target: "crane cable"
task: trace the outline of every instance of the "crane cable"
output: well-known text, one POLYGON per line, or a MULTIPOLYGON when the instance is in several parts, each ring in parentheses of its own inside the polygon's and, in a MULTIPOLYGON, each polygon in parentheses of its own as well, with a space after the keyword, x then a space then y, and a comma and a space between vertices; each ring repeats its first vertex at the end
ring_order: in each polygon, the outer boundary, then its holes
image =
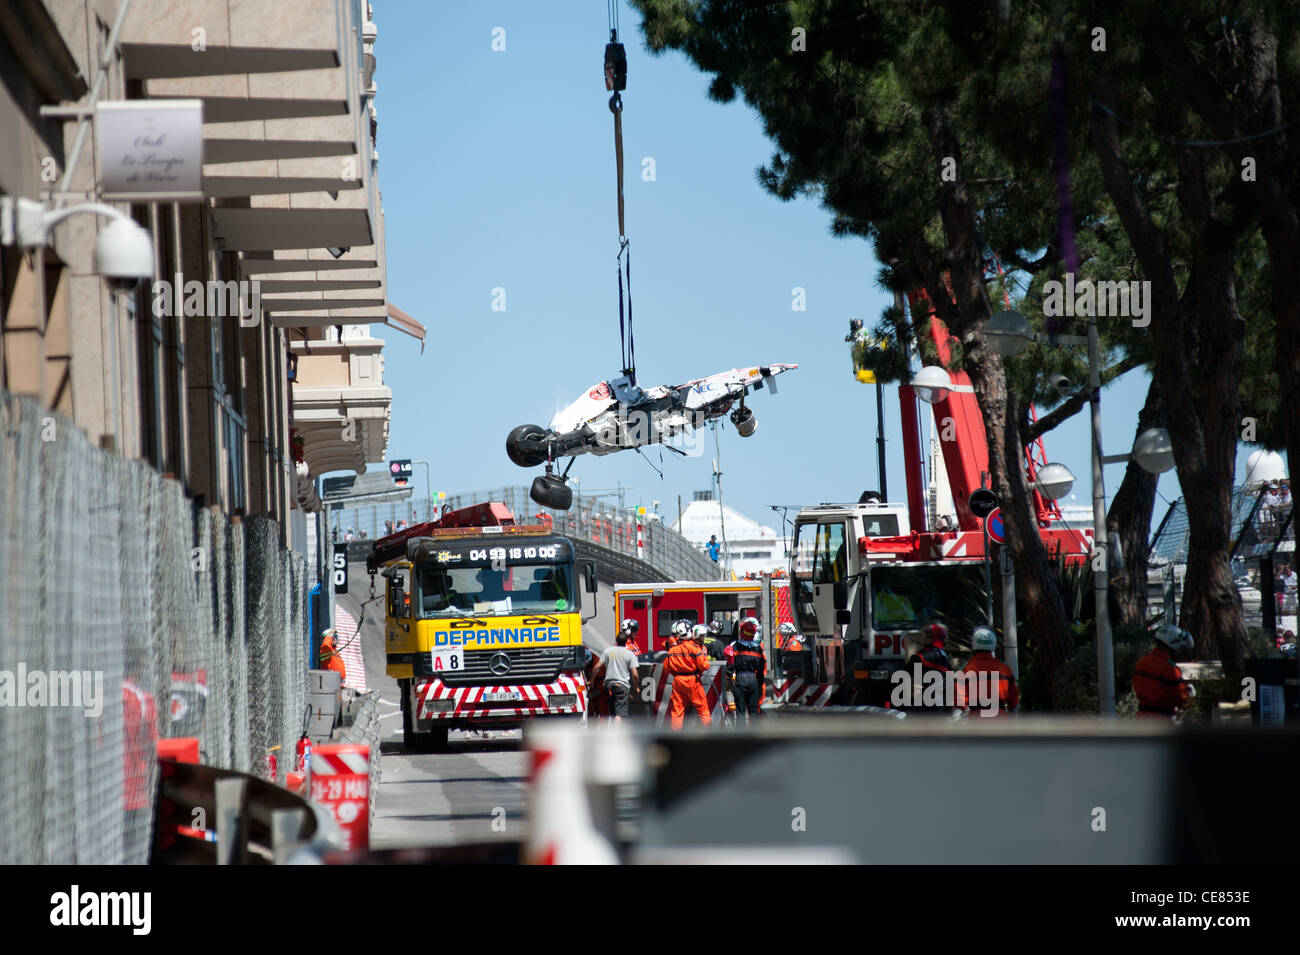
POLYGON ((630 269, 630 244, 626 234, 625 219, 623 143, 621 115, 623 107, 621 93, 626 87, 627 64, 624 46, 618 40, 618 8, 620 0, 608 0, 609 28, 610 39, 605 48, 604 61, 605 89, 612 92, 608 105, 613 117, 616 167, 618 230, 619 251, 616 260, 619 294, 619 317, 622 372, 635 385, 635 353, 632 320, 630 269), (624 287, 626 271, 626 320, 624 313, 624 287))

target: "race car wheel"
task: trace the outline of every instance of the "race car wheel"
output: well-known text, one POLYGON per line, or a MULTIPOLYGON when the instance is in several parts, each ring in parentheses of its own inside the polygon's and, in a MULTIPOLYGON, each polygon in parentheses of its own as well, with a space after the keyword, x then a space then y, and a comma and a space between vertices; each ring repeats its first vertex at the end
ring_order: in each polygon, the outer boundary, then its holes
POLYGON ((546 434, 546 430, 535 424, 525 424, 514 428, 507 437, 506 446, 507 455, 513 463, 521 467, 534 467, 547 461, 546 451, 539 439, 546 434))
POLYGON ((530 489, 530 496, 533 501, 542 506, 558 510, 568 510, 572 503, 572 491, 562 479, 551 475, 542 475, 535 478, 530 489))

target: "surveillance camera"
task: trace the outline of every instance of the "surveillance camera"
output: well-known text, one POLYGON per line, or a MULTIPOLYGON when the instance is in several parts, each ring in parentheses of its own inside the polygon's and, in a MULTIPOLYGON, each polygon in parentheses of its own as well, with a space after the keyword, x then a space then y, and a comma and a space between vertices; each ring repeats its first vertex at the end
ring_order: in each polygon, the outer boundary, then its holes
POLYGON ((125 219, 114 219, 99 234, 95 242, 93 254, 94 270, 102 276, 111 290, 116 293, 130 293, 154 274, 154 255, 151 237, 147 231, 134 221, 125 219))
POLYGON ((1049 382, 1057 392, 1064 396, 1070 395, 1074 391, 1074 386, 1071 380, 1066 376, 1062 374, 1054 374, 1049 377, 1049 382))

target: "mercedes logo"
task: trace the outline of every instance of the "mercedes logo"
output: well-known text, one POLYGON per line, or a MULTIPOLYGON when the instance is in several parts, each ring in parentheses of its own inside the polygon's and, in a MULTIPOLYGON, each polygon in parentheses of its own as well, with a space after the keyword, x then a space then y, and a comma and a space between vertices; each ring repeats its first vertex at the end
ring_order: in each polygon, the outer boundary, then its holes
POLYGON ((497 652, 490 658, 489 665, 490 670, 494 675, 501 676, 507 674, 511 668, 511 661, 508 655, 504 652, 497 652))

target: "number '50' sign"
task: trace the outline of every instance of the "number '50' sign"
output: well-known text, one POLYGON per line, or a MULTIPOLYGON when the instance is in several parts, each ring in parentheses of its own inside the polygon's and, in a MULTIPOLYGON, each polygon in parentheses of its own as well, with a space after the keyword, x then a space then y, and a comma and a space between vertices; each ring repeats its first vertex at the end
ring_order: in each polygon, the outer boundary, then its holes
POLYGON ((332 575, 335 594, 346 594, 348 590, 347 555, 347 543, 335 543, 332 558, 332 575))

